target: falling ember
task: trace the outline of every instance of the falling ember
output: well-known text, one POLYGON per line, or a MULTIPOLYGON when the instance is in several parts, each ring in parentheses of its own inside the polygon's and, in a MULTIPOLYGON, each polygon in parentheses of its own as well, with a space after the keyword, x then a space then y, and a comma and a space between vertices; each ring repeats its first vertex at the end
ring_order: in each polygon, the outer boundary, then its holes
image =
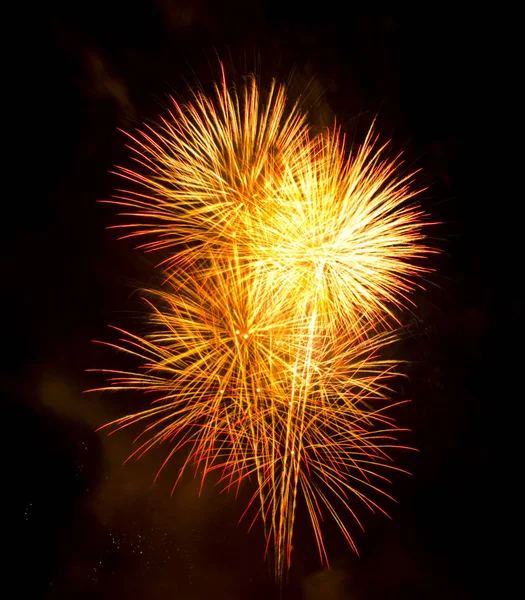
POLYGON ((189 465, 196 465, 202 478, 217 469, 226 488, 238 487, 247 477, 258 484, 251 502, 263 522, 268 545, 274 548, 276 575, 280 579, 290 564, 296 507, 302 501, 308 510, 321 560, 328 563, 321 523, 331 515, 354 550, 356 546, 342 516, 345 510, 357 520, 359 505, 383 512, 377 498, 390 497, 381 487, 394 467, 388 451, 397 446, 398 429, 389 414, 389 382, 396 374, 396 361, 381 359, 381 350, 400 338, 395 313, 411 304, 410 294, 426 271, 419 261, 434 250, 424 244, 424 214, 414 201, 413 174, 401 174, 401 156, 390 158, 372 130, 359 149, 348 154, 344 137, 337 128, 313 138, 308 129, 306 115, 287 101, 284 88, 273 85, 265 95, 251 78, 240 92, 228 88, 224 75, 212 98, 196 92, 188 105, 174 104, 157 129, 148 126, 130 138, 137 171, 122 168, 118 172, 128 185, 111 201, 124 209, 126 236, 140 236, 145 250, 162 250, 167 257, 158 266, 166 277, 163 289, 149 294, 147 305, 150 326, 148 335, 140 336, 120 330, 120 341, 110 345, 134 357, 141 367, 131 371, 104 370, 109 379, 105 389, 136 390, 156 393, 151 407, 104 425, 114 430, 141 424, 144 428, 133 456, 140 456, 159 443, 170 442, 170 449, 160 471, 179 450, 186 457, 175 484, 189 465))

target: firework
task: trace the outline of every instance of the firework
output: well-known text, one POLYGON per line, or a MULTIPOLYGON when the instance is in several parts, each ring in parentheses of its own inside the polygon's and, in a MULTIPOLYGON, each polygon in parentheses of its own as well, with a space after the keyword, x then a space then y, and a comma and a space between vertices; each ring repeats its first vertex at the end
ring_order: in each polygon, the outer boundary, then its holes
POLYGON ((132 137, 138 171, 118 171, 131 185, 114 199, 132 219, 127 235, 145 235, 145 250, 163 250, 168 256, 159 264, 167 279, 163 290, 148 294, 149 333, 141 337, 121 330, 120 342, 110 345, 137 358, 140 368, 130 371, 108 370, 108 389, 142 390, 156 395, 151 407, 108 424, 113 430, 143 424, 135 457, 164 441, 172 444, 160 471, 177 451, 184 451, 185 460, 176 481, 190 464, 195 466, 203 480, 212 470, 220 470, 225 487, 239 486, 246 478, 257 483, 251 504, 263 522, 268 545, 273 547, 278 578, 290 564, 297 502, 306 502, 322 562, 328 562, 320 522, 329 514, 355 550, 355 545, 340 510, 349 511, 360 522, 353 502, 382 511, 374 496, 389 496, 380 488, 393 465, 388 450, 397 445, 396 425, 389 416, 389 380, 396 375, 396 362, 381 359, 381 351, 399 338, 395 312, 407 307, 409 296, 425 269, 417 262, 433 250, 424 245, 423 212, 414 203, 413 173, 403 173, 400 157, 389 158, 371 130, 357 151, 347 154, 344 138, 336 128, 315 138, 309 134, 305 115, 293 104, 289 109, 284 89, 272 86, 264 100, 253 78, 240 93, 228 89, 224 76, 214 98, 195 92, 192 104, 175 106, 157 130, 151 127, 132 137))

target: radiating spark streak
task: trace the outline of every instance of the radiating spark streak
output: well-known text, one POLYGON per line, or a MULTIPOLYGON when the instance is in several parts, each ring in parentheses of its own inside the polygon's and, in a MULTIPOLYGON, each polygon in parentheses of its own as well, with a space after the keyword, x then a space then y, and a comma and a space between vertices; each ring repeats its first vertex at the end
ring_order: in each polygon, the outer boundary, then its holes
POLYGON ((186 453, 174 485, 191 465, 201 476, 201 488, 207 475, 219 470, 218 483, 227 491, 250 479, 256 488, 248 504, 263 521, 268 550, 273 545, 277 578, 281 578, 291 561, 296 510, 300 501, 307 506, 322 563, 329 563, 321 527, 326 514, 335 520, 352 549, 358 550, 340 511, 348 512, 362 528, 352 497, 369 510, 385 512, 370 495, 394 499, 379 486, 389 481, 385 470, 404 472, 391 464, 390 449, 407 447, 397 444, 398 428, 386 411, 400 404, 389 401, 390 381, 397 376, 398 361, 382 359, 381 352, 399 339, 399 312, 412 306, 411 294, 428 271, 419 261, 435 251, 425 244, 425 215, 415 202, 414 173, 403 172, 401 155, 390 158, 372 129, 356 152, 348 153, 338 127, 312 138, 298 105, 288 105, 284 88, 273 85, 264 96, 252 77, 240 92, 229 88, 224 75, 212 98, 196 91, 189 105, 174 104, 158 128, 148 126, 128 138, 137 169, 121 168, 118 173, 130 188, 118 190, 112 201, 131 222, 117 226, 126 228, 125 237, 139 237, 143 250, 165 252, 159 266, 166 279, 163 289, 148 293, 149 331, 142 337, 116 328, 121 340, 107 345, 140 362, 138 370, 103 370, 109 380, 106 389, 133 390, 156 394, 152 407, 107 423, 112 432, 141 424, 136 458, 165 441, 173 444, 156 477, 179 451, 186 453))

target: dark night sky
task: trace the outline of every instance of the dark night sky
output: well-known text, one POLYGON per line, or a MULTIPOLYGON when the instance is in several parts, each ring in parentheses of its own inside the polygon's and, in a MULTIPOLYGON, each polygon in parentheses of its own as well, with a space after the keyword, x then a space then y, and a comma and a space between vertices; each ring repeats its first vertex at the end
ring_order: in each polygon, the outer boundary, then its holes
POLYGON ((494 330, 495 282, 486 247, 487 214, 480 206, 471 157, 482 150, 467 143, 465 115, 484 87, 474 37, 465 35, 465 23, 436 8, 408 16, 356 15, 324 4, 306 13, 261 2, 153 1, 93 0, 53 9, 43 17, 30 75, 38 90, 29 117, 32 139, 27 170, 28 201, 20 204, 11 264, 6 276, 13 288, 6 327, 11 341, 5 363, 8 399, 14 406, 18 468, 15 489, 18 541, 16 562, 31 570, 19 580, 36 598, 267 599, 279 597, 266 564, 261 531, 238 521, 243 504, 207 485, 197 500, 197 483, 188 477, 170 499, 169 471, 156 486, 151 485, 160 454, 122 466, 132 442, 129 433, 108 438, 93 431, 105 421, 141 404, 141 398, 81 393, 102 382, 84 369, 107 365, 108 353, 90 341, 109 338, 108 323, 132 327, 138 305, 136 288, 154 281, 153 263, 105 228, 115 221, 112 209, 96 202, 109 196, 117 182, 108 170, 127 159, 120 127, 127 130, 160 112, 169 92, 184 97, 188 82, 214 80, 219 55, 234 77, 256 68, 263 78, 291 79, 294 93, 309 89, 314 125, 329 124, 335 114, 348 131, 366 127, 378 113, 378 129, 424 171, 423 181, 430 187, 420 200, 442 226, 434 231, 443 254, 432 262, 437 271, 427 292, 418 296, 411 337, 400 350, 413 362, 401 393, 414 401, 400 419, 413 430, 410 441, 421 453, 400 459, 415 475, 396 480, 392 491, 400 503, 389 507, 393 519, 366 517, 366 535, 356 535, 362 556, 357 559, 339 536, 328 532, 332 571, 321 570, 307 526, 300 527, 290 580, 283 599, 458 599, 483 597, 497 577, 490 551, 497 529, 486 479, 494 464, 486 434, 492 385, 484 376, 490 369, 488 346, 494 330))

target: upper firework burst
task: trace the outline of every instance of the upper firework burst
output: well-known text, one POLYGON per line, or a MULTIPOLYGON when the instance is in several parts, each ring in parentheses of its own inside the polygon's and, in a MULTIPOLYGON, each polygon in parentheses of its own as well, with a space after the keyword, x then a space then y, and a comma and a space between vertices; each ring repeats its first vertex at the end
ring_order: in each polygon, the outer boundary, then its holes
POLYGON ((163 267, 169 272, 176 264, 214 255, 230 245, 233 238, 249 225, 250 215, 257 204, 274 195, 281 186, 282 174, 298 161, 305 146, 301 142, 307 133, 304 116, 296 106, 288 103, 284 88, 272 84, 266 94, 261 94, 254 77, 249 78, 240 92, 233 88, 229 89, 223 72, 222 84, 215 86, 215 97, 208 97, 199 91, 193 92, 193 101, 181 105, 172 99, 172 106, 156 128, 146 126, 129 138, 137 169, 120 168, 117 173, 132 185, 118 192, 111 202, 130 209, 122 215, 131 218, 133 222, 118 226, 131 230, 129 236, 145 235, 147 239, 142 247, 148 250, 166 250, 169 256, 163 267))
POLYGON ((300 312, 314 290, 323 295, 330 319, 337 313, 346 329, 360 336, 371 323, 395 321, 393 308, 406 307, 415 281, 426 270, 414 261, 433 251, 422 243, 424 214, 413 201, 419 190, 413 186, 413 173, 402 173, 400 156, 389 157, 371 129, 358 151, 347 155, 344 138, 336 128, 312 139, 308 131, 305 114, 287 101, 285 89, 274 84, 263 95, 252 76, 240 91, 229 87, 223 73, 221 84, 216 86, 214 98, 194 91, 192 102, 182 105, 175 102, 157 128, 148 126, 129 138, 137 169, 120 168, 117 173, 131 185, 117 193, 111 202, 130 209, 121 214, 132 221, 116 226, 127 230, 129 237, 144 236, 143 249, 164 251, 163 269, 169 277, 180 267, 198 263, 199 270, 208 270, 210 257, 230 255, 233 247, 250 277, 258 271, 272 302, 276 295, 290 300, 300 312))
POLYGON ((298 161, 285 174, 277 194, 257 205, 257 226, 250 229, 251 247, 247 253, 273 297, 287 297, 299 314, 306 314, 314 296, 325 319, 339 328, 343 326, 350 334, 359 336, 372 326, 375 330, 379 324, 393 326, 396 320, 393 308, 406 308, 418 278, 429 270, 417 262, 434 250, 424 244, 424 212, 413 201, 420 190, 414 186, 414 173, 402 173, 400 156, 389 157, 385 152, 387 144, 379 145, 377 136, 370 130, 362 145, 349 156, 345 149, 345 138, 335 129, 307 141, 298 161))

